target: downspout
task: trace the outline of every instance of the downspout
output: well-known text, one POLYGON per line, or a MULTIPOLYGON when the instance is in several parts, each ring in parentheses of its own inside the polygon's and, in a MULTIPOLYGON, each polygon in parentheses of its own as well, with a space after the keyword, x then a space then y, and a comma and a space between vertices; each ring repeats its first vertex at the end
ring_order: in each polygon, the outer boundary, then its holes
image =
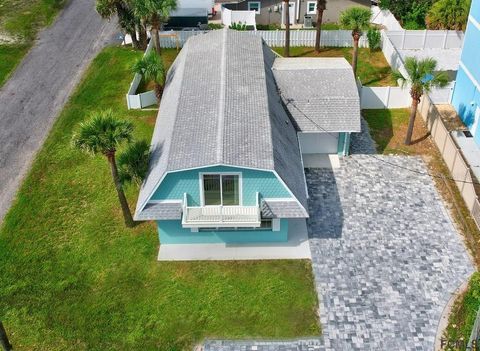
POLYGON ((300 17, 300 0, 296 0, 297 2, 296 6, 297 12, 296 10, 297 14, 297 24, 299 23, 300 17))

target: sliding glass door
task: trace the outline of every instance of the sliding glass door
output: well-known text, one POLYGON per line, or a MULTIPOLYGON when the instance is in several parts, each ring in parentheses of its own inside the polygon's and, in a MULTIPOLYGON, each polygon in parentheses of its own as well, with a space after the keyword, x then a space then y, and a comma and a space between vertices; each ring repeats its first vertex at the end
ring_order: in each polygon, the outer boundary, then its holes
POLYGON ((203 186, 204 206, 211 206, 220 205, 229 206, 240 205, 239 186, 239 175, 225 174, 203 174, 203 186))

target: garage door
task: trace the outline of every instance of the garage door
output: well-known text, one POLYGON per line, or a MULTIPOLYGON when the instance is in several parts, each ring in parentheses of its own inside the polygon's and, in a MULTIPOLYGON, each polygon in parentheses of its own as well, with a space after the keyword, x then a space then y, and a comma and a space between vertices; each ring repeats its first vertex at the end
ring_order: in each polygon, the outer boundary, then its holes
POLYGON ((338 133, 298 133, 298 137, 301 150, 302 154, 336 154, 338 147, 338 133))

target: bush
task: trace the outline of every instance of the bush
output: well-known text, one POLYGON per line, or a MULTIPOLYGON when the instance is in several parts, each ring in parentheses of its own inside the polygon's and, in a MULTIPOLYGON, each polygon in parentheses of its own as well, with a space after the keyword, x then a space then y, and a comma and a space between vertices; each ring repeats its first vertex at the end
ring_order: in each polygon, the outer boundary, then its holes
POLYGON ((211 30, 222 29, 223 27, 223 25, 218 23, 208 23, 208 28, 211 30))
POLYGON ((258 24, 256 26, 258 31, 259 30, 280 30, 281 28, 282 27, 278 24, 277 24, 273 23, 275 24, 270 24, 266 25, 258 24))
POLYGON ((239 31, 246 31, 247 29, 247 28, 246 24, 240 22, 238 23, 233 22, 229 27, 231 29, 239 31))
POLYGON ((367 33, 368 44, 369 44, 370 51, 374 51, 380 49, 381 41, 381 34, 379 30, 375 28, 370 28, 367 33))
POLYGON ((465 30, 468 18, 471 1, 469 0, 440 0, 433 4, 427 14, 426 21, 427 27, 430 29, 465 30))
POLYGON ((402 22, 402 24, 405 29, 422 29, 426 27, 425 21, 425 17, 433 2, 433 0, 381 0, 380 4, 380 8, 385 9, 389 9, 396 18, 402 22))

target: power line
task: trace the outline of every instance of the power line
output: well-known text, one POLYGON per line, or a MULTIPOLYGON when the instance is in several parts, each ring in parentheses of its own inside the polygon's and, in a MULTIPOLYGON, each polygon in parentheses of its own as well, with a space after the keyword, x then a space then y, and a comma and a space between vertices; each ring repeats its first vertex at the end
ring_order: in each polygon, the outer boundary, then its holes
MULTIPOLYGON (((431 177, 440 179, 453 181, 455 182, 476 185, 480 185, 480 182, 462 180, 458 180, 451 177, 447 177, 443 175, 437 174, 432 174, 428 172, 424 172, 413 169, 396 164, 380 158, 375 155, 369 154, 365 154, 365 156, 371 157, 379 161, 389 165, 393 167, 399 168, 414 173, 421 175, 426 175, 431 177)), ((337 139, 337 136, 328 131, 321 126, 302 111, 293 101, 293 99, 289 99, 285 97, 279 88, 279 92, 286 102, 286 106, 291 105, 306 118, 312 123, 333 138, 337 139)))

